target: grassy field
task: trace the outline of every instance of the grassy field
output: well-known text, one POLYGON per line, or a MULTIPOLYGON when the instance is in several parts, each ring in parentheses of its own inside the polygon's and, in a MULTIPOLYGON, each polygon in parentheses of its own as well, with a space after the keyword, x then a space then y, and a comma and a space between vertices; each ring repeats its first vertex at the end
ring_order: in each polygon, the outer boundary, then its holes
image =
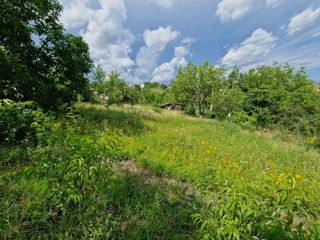
POLYGON ((300 144, 261 132, 244 130, 230 123, 206 119, 199 119, 186 116, 179 112, 163 110, 146 106, 137 106, 107 107, 100 105, 78 104, 79 116, 76 123, 60 119, 47 123, 47 129, 52 129, 49 135, 45 135, 46 145, 36 149, 4 146, 0 150, 1 163, 0 170, 0 239, 7 239, 273 239, 320 239, 320 200, 320 155, 319 151, 300 144))
POLYGON ((309 149, 305 146, 292 143, 292 138, 287 141, 280 140, 276 137, 265 137, 263 133, 244 131, 239 127, 229 123, 212 120, 202 120, 185 116, 179 112, 161 111, 152 108, 134 107, 114 108, 107 110, 101 107, 92 109, 87 106, 81 106, 82 115, 96 116, 96 120, 107 119, 108 123, 122 130, 127 142, 126 147, 132 153, 132 157, 139 166, 149 169, 155 174, 162 177, 168 177, 191 183, 203 193, 204 201, 211 203, 192 217, 201 229, 204 236, 208 238, 219 238, 244 239, 248 238, 285 239, 319 239, 320 189, 320 155, 317 149, 309 149), (117 114, 118 123, 111 116, 117 114))

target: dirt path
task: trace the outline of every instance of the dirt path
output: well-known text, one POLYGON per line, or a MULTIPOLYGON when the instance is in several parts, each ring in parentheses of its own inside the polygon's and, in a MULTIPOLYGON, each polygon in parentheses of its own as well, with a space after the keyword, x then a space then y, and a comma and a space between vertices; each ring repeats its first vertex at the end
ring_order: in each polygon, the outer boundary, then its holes
MULTIPOLYGON (((146 169, 144 169, 140 167, 134 162, 130 160, 126 160, 128 161, 122 161, 115 163, 115 167, 120 169, 123 173, 128 172, 134 175, 138 175, 143 178, 145 182, 149 184, 158 184, 162 186, 169 191, 169 188, 180 188, 184 197, 184 202, 188 202, 195 198, 198 200, 203 202, 204 206, 208 205, 207 204, 212 198, 207 199, 207 201, 204 201, 205 197, 204 196, 204 200, 201 196, 201 192, 195 188, 192 184, 185 182, 179 182, 176 180, 172 178, 161 177, 157 176, 150 171, 146 169)), ((169 195, 169 192, 165 193, 169 195)))

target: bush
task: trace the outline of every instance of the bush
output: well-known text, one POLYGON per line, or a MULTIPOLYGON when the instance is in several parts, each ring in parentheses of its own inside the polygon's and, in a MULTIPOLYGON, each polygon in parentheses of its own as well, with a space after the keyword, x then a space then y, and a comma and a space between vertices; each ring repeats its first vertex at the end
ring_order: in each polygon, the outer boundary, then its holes
POLYGON ((320 149, 320 138, 317 136, 312 137, 308 138, 306 143, 307 147, 307 149, 310 149, 312 147, 319 149, 320 149))
POLYGON ((194 106, 192 104, 191 106, 187 106, 184 111, 185 113, 186 114, 191 116, 195 116, 196 114, 196 110, 194 106))
POLYGON ((232 122, 240 124, 243 123, 250 123, 252 125, 256 125, 257 120, 256 119, 254 116, 251 116, 247 115, 247 113, 243 111, 239 111, 241 112, 237 112, 233 113, 232 118, 231 116, 232 122))
POLYGON ((0 143, 11 144, 15 145, 23 143, 31 144, 32 145, 36 145, 37 140, 36 137, 36 132, 33 127, 36 117, 39 122, 44 120, 47 117, 40 111, 42 110, 37 109, 37 105, 33 102, 17 102, 17 103, 7 99, 3 99, 5 100, 0 100, 0 143))
POLYGON ((294 176, 285 176, 285 182, 275 191, 271 190, 274 183, 270 181, 265 184, 261 189, 254 185, 247 185, 243 190, 239 191, 243 182, 236 182, 233 186, 222 188, 220 192, 214 193, 208 189, 200 189, 203 197, 208 203, 205 211, 193 215, 194 222, 201 226, 201 230, 206 237, 204 239, 303 239, 318 239, 319 233, 316 223, 308 224, 304 221, 314 218, 311 214, 307 214, 305 196, 296 189, 295 180, 294 176), (297 208, 305 213, 305 215, 298 215, 297 208))

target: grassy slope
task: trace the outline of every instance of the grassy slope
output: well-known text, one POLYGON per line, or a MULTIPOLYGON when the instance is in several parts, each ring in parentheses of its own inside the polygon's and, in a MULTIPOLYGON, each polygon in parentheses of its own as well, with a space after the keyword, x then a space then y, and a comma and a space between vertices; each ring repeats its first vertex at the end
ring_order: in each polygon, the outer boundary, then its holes
POLYGON ((213 120, 202 120, 185 116, 177 112, 164 111, 160 113, 153 112, 152 108, 130 107, 114 108, 105 113, 101 108, 101 116, 96 118, 98 123, 100 118, 107 119, 108 124, 116 128, 122 128, 125 133, 129 133, 128 141, 132 144, 130 148, 137 151, 136 160, 140 163, 150 166, 156 173, 173 176, 191 181, 200 181, 212 172, 234 180, 243 180, 256 183, 258 187, 268 178, 274 179, 275 183, 284 178, 283 174, 294 177, 297 181, 297 185, 307 194, 310 199, 319 197, 320 179, 320 153, 314 149, 308 149, 304 146, 274 139, 258 134, 251 134, 232 124, 213 120))
POLYGON ((133 152, 134 158, 139 165, 149 169, 159 176, 167 176, 190 182, 197 186, 201 186, 219 193, 229 188, 233 188, 235 192, 245 194, 247 199, 244 200, 251 203, 251 198, 257 200, 257 205, 268 204, 270 211, 264 214, 277 214, 279 219, 282 211, 285 215, 293 213, 298 220, 291 224, 289 219, 287 224, 295 229, 301 221, 318 224, 320 212, 318 201, 320 193, 320 153, 314 149, 308 149, 304 146, 295 144, 291 141, 282 141, 263 134, 249 133, 232 124, 213 120, 203 120, 187 117, 178 112, 166 111, 159 112, 149 107, 128 107, 112 108, 105 113, 103 109, 99 110, 100 118, 105 118, 129 134, 127 148, 133 152))
MULTIPOLYGON (((305 196, 306 200, 301 203, 302 208, 292 208, 301 219, 309 213, 315 217, 307 221, 315 220, 320 214, 318 200, 320 193, 320 169, 319 165, 320 155, 315 149, 308 150, 303 146, 248 133, 233 125, 212 120, 201 120, 184 116, 180 112, 164 111, 160 112, 150 107, 127 106, 119 108, 113 107, 107 109, 102 106, 93 106, 83 104, 78 106, 82 119, 79 126, 87 132, 99 130, 101 134, 100 144, 111 140, 110 136, 117 135, 124 142, 122 146, 139 165, 149 169, 159 176, 167 176, 206 187, 218 193, 229 187, 257 199, 271 197, 276 200, 282 196, 282 191, 295 184, 294 195, 305 196), (248 186, 252 189, 248 193, 248 186), (302 209, 309 211, 304 213, 302 209)), ((199 239, 199 226, 195 226, 192 222, 191 216, 199 211, 197 200, 191 199, 189 203, 185 201, 184 192, 178 187, 167 186, 163 184, 146 182, 142 176, 114 169, 103 191, 98 194, 102 196, 97 205, 89 209, 72 212, 58 218, 50 215, 42 221, 41 213, 44 209, 39 209, 40 216, 34 216, 34 208, 39 206, 37 196, 42 183, 35 179, 27 179, 22 169, 29 164, 28 159, 24 159, 25 152, 13 152, 5 155, 7 159, 1 159, 0 178, 0 238, 8 239, 15 238, 27 239, 36 238, 75 239, 199 239), (31 219, 37 219, 32 224, 31 219)))

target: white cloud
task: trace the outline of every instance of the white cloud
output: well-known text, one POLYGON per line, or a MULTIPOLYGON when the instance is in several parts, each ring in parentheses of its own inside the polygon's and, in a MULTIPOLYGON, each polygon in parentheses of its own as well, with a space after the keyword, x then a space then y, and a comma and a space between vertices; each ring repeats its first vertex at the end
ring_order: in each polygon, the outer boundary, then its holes
POLYGON ((157 5, 158 5, 163 8, 168 9, 172 8, 173 6, 178 0, 155 0, 157 5))
POLYGON ((156 66, 161 53, 162 53, 169 42, 174 40, 179 36, 179 32, 172 30, 170 26, 164 27, 160 27, 155 30, 151 30, 147 29, 144 33, 144 39, 146 46, 141 47, 136 57, 136 63, 137 67, 135 71, 134 76, 140 78, 149 78, 151 74, 156 66))
POLYGON ((60 2, 64 5, 64 9, 61 15, 60 20, 66 28, 73 27, 80 27, 87 23, 89 20, 94 14, 95 10, 92 9, 88 6, 90 2, 89 0, 73 0, 67 1, 65 0, 60 2))
POLYGON ((283 1, 284 0, 222 0, 217 4, 217 9, 215 14, 219 17, 221 22, 227 22, 236 20, 241 18, 248 14, 255 9, 257 9, 264 6, 263 4, 265 1, 265 6, 274 8, 279 6, 283 1))
POLYGON ((259 3, 259 0, 223 0, 218 4, 216 14, 220 19, 222 22, 226 22, 235 20, 239 19, 251 11, 255 6, 255 5, 259 3))
POLYGON ((108 72, 114 70, 122 71, 126 68, 132 67, 135 63, 128 57, 131 50, 131 45, 134 41, 134 37, 129 30, 123 28, 123 24, 126 19, 126 8, 123 0, 98 0, 102 8, 95 10, 94 14, 89 18, 87 29, 82 31, 82 35, 84 39, 88 44, 90 48, 91 56, 96 59, 98 64, 101 64, 104 70, 108 72))
POLYGON ((152 82, 160 82, 167 81, 171 80, 174 76, 177 68, 181 65, 183 67, 187 65, 187 62, 185 58, 186 56, 190 55, 190 49, 191 43, 188 43, 191 41, 186 41, 189 39, 185 39, 181 42, 187 44, 175 47, 174 52, 174 56, 170 62, 166 62, 155 68, 152 74, 153 78, 152 77, 152 82))
POLYGON ((196 41, 195 39, 188 37, 184 39, 183 38, 182 44, 185 44, 189 46, 196 41))
POLYGON ((291 18, 287 30, 288 35, 292 35, 297 32, 300 31, 306 27, 314 22, 320 15, 320 8, 318 8, 314 10, 310 7, 309 7, 302 12, 291 18))
POLYGON ((310 38, 313 38, 320 37, 320 32, 317 32, 313 34, 310 38))
POLYGON ((185 46, 177 46, 176 48, 175 46, 174 53, 176 57, 183 57, 189 54, 189 48, 188 48, 185 46))
POLYGON ((140 77, 144 76, 148 76, 152 70, 156 67, 158 58, 159 58, 159 52, 156 52, 151 50, 147 47, 141 47, 136 57, 136 62, 137 68, 135 74, 135 75, 140 77))
POLYGON ((270 7, 268 6, 270 6, 274 8, 279 6, 283 1, 284 0, 266 0, 266 6, 270 7))
POLYGON ((222 63, 230 66, 239 65, 243 65, 250 62, 255 61, 261 57, 267 55, 276 45, 277 37, 272 36, 272 33, 268 33, 263 29, 259 28, 254 31, 250 37, 241 43, 240 47, 233 48, 229 50, 222 60, 222 63))
POLYGON ((147 46, 150 50, 155 51, 163 51, 168 42, 169 42, 177 38, 180 32, 174 31, 173 32, 170 26, 165 27, 167 28, 160 27, 156 30, 149 30, 147 29, 144 33, 144 39, 147 46))

